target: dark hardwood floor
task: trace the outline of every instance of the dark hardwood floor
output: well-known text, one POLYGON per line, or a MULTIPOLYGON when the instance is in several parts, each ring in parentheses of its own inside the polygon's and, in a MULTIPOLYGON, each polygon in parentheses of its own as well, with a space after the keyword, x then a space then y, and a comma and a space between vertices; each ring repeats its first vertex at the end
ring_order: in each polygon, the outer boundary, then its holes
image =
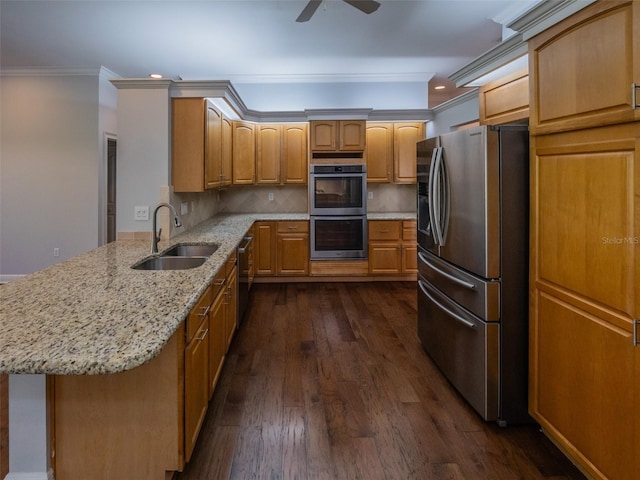
POLYGON ((584 478, 534 425, 501 427, 483 421, 444 379, 422 349, 416 334, 416 284, 404 282, 372 282, 362 283, 254 284, 250 306, 231 348, 193 456, 179 479, 366 479, 580 479, 584 478))

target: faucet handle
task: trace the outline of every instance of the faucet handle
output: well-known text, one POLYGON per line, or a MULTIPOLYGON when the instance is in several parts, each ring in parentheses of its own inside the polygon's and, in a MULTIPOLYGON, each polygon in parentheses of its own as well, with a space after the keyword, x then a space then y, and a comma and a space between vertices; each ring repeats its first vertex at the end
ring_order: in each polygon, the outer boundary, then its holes
POLYGON ((158 242, 159 240, 160 242, 161 238, 162 228, 159 228, 158 231, 157 238, 156 236, 158 242))

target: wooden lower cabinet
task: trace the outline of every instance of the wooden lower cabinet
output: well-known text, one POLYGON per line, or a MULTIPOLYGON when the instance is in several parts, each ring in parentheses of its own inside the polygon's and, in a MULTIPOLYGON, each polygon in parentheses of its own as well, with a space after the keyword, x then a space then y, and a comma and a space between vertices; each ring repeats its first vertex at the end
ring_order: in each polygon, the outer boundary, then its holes
POLYGON ((182 470, 185 463, 184 419, 185 383, 185 328, 183 323, 158 356, 147 364, 125 372, 108 375, 82 375, 58 376, 54 377, 55 437, 55 479, 60 480, 75 480, 79 479, 106 480, 117 479, 130 480, 164 480, 166 471, 182 470))
POLYGON ((368 222, 369 234, 369 273, 391 275, 413 273, 417 272, 416 220, 372 220, 368 222))
POLYGON ((190 458, 201 428, 228 349, 236 329, 237 268, 233 254, 158 356, 144 365, 125 372, 107 375, 51 376, 54 418, 52 442, 55 446, 52 459, 56 480, 90 479, 95 480, 166 480, 168 472, 181 471, 190 458))
POLYGON ((592 479, 639 479, 640 463, 640 346, 632 337, 640 329, 634 324, 640 317, 640 142, 640 121, 629 124, 532 137, 532 196, 530 310, 530 413, 546 432, 592 479))
POLYGON ((309 274, 309 221, 291 221, 289 222, 277 222, 277 227, 276 244, 277 248, 276 259, 276 275, 303 275, 305 276, 309 274))
POLYGON ((309 221, 264 221, 256 222, 254 229, 256 246, 254 250, 255 256, 255 276, 307 276, 309 272, 309 221))

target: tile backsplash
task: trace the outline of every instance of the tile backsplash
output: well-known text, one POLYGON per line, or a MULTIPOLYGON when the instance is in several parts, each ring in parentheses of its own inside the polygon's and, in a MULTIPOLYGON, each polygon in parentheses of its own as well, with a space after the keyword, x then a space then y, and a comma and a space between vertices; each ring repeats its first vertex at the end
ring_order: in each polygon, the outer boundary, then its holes
POLYGON ((229 188, 221 191, 221 206, 220 213, 308 213, 307 185, 295 185, 277 186, 262 185, 258 186, 229 188))

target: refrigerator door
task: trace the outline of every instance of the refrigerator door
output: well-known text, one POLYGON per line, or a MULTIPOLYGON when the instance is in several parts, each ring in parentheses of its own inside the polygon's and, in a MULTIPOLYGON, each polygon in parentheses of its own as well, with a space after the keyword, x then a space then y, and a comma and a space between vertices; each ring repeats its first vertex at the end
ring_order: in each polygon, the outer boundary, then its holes
POLYGON ((485 321, 500 321, 500 280, 489 280, 473 275, 454 266, 419 247, 418 252, 418 267, 420 275, 453 300, 485 321))
POLYGON ((498 133, 490 130, 485 125, 465 130, 442 135, 440 141, 443 148, 443 157, 448 173, 448 182, 450 213, 445 243, 440 248, 440 256, 454 264, 484 278, 500 278, 500 201, 498 133))
POLYGON ((483 323, 479 318, 461 307, 420 276, 418 282, 418 334, 425 350, 447 378, 485 420, 497 420, 499 412, 499 322, 483 323))

